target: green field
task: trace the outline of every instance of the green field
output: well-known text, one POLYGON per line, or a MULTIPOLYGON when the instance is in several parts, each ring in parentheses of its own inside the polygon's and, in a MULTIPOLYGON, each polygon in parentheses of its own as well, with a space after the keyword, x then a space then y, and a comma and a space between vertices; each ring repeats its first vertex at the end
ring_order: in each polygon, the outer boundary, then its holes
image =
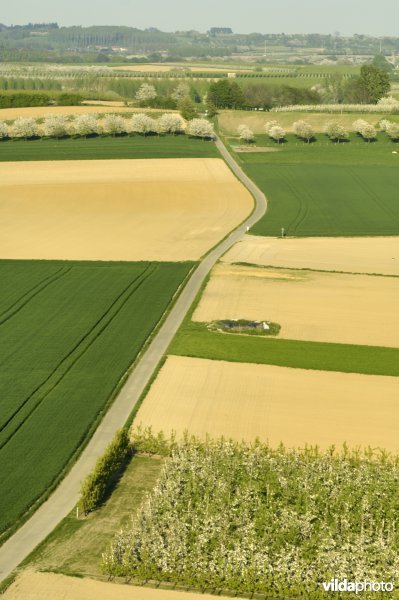
POLYGON ((0 498, 0 533, 10 527, 50 489, 96 424, 124 374, 133 362, 164 313, 177 289, 192 267, 194 263, 98 263, 47 261, 0 261, 0 277, 4 290, 0 299, 0 387, 1 407, 0 430, 0 478, 3 483, 0 498))
POLYGON ((266 194, 269 203, 267 213, 251 230, 252 234, 278 236, 284 226, 287 236, 328 236, 399 235, 399 154, 391 153, 398 150, 398 146, 381 135, 376 143, 367 143, 353 136, 349 143, 334 144, 320 134, 316 142, 307 144, 289 136, 286 144, 278 146, 261 135, 257 140, 258 145, 267 145, 279 151, 267 153, 234 153, 246 172, 266 194))
POLYGON ((270 338, 233 334, 228 335, 208 330, 205 324, 185 322, 169 348, 168 353, 178 355, 224 361, 267 364, 297 368, 381 375, 399 376, 399 349, 391 348, 331 343, 313 342, 270 338))
POLYGON ((70 138, 58 140, 51 139, 7 141, 0 141, 0 161, 77 160, 151 158, 184 158, 207 157, 220 157, 214 142, 192 139, 184 135, 178 136, 162 136, 104 137, 84 138, 78 139, 70 138))

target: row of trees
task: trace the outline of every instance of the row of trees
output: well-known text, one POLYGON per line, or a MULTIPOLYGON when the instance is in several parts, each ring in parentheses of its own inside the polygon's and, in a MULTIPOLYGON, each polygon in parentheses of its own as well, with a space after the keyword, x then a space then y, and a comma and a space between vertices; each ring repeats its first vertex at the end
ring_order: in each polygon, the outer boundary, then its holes
MULTIPOLYGON (((349 139, 349 133, 341 123, 334 121, 328 121, 323 128, 326 135, 333 141, 338 143, 349 139)), ((353 132, 358 134, 365 140, 369 142, 377 138, 377 128, 373 125, 362 119, 358 119, 352 125, 353 132)), ((309 143, 315 138, 315 131, 311 124, 304 120, 299 120, 293 123, 292 130, 297 137, 309 143)), ((266 134, 273 140, 278 143, 284 142, 287 133, 278 121, 273 120, 266 123, 264 127, 266 134)), ((384 132, 394 141, 399 141, 399 123, 393 122, 385 119, 380 122, 379 126, 379 130, 384 132)), ((254 141, 255 137, 253 132, 247 125, 243 124, 238 127, 238 133, 240 138, 243 142, 250 143, 254 141)))
POLYGON ((363 65, 359 76, 350 78, 337 75, 325 79, 324 83, 309 89, 283 85, 277 86, 264 83, 253 84, 241 87, 236 81, 223 79, 210 85, 207 97, 207 103, 210 109, 226 108, 230 109, 251 108, 261 108, 265 110, 269 110, 274 107, 304 105, 321 105, 325 103, 341 104, 349 103, 374 105, 390 91, 390 77, 386 70, 377 67, 373 65, 363 65))
POLYGON ((17 118, 12 125, 0 121, 0 139, 12 138, 27 139, 41 137, 62 138, 68 136, 80 136, 85 137, 102 134, 114 136, 126 134, 136 134, 147 135, 164 133, 169 134, 179 134, 186 133, 192 137, 213 138, 214 132, 212 124, 205 119, 194 119, 188 122, 187 127, 179 115, 172 113, 165 113, 160 118, 155 119, 145 114, 136 114, 129 119, 117 114, 109 114, 100 120, 95 115, 87 114, 77 115, 71 120, 65 115, 53 115, 46 117, 41 124, 35 118, 17 118))
POLYGON ((16 91, 10 92, 6 91, 4 92, 0 92, 0 108, 16 108, 34 106, 47 106, 53 104, 63 106, 80 105, 83 99, 80 94, 67 92, 63 93, 53 92, 51 95, 47 93, 34 91, 26 92, 28 91, 20 92, 16 91))

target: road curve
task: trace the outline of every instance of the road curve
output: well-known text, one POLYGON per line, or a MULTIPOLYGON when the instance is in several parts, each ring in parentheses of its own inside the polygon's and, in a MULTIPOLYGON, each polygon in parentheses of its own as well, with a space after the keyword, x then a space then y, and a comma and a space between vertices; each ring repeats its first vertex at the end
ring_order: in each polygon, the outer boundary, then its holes
POLYGON ((259 220, 266 211, 267 203, 265 196, 245 174, 227 150, 221 140, 217 138, 215 144, 233 172, 252 194, 255 200, 255 208, 249 218, 223 240, 205 256, 193 273, 166 319, 131 374, 96 430, 88 444, 70 471, 47 501, 43 503, 33 515, 0 549, 0 582, 10 575, 13 571, 74 507, 78 500, 81 482, 92 469, 97 459, 104 451, 113 438, 116 430, 124 425, 150 379, 192 304, 205 278, 217 260, 234 244, 241 239, 247 229, 259 220))

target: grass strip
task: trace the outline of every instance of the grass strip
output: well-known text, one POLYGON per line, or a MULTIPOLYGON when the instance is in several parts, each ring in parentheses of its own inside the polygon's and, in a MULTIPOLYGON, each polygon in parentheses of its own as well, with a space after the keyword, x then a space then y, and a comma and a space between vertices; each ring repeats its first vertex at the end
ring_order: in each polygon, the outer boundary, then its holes
POLYGON ((391 376, 399 376, 399 349, 395 348, 316 342, 282 339, 272 339, 255 336, 235 335, 209 331, 204 324, 196 323, 189 323, 184 326, 176 336, 169 349, 169 354, 234 362, 243 362, 261 364, 266 364, 296 368, 391 376))

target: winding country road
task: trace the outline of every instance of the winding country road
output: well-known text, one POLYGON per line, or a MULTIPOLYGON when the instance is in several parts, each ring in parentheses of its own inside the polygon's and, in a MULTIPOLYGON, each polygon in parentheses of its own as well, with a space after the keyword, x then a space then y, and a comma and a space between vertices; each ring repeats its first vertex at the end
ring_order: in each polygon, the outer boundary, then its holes
POLYGON ((93 436, 75 464, 51 496, 33 515, 0 549, 0 581, 9 576, 12 572, 75 506, 78 500, 81 482, 92 469, 97 459, 112 440, 116 430, 124 425, 159 363, 192 304, 205 278, 217 260, 234 244, 241 239, 247 229, 259 220, 266 211, 267 203, 265 196, 245 174, 235 161, 219 138, 216 138, 216 145, 224 159, 234 173, 252 194, 255 200, 255 209, 245 222, 236 229, 207 254, 194 271, 172 309, 135 368, 127 379, 121 391, 99 425, 93 436))

